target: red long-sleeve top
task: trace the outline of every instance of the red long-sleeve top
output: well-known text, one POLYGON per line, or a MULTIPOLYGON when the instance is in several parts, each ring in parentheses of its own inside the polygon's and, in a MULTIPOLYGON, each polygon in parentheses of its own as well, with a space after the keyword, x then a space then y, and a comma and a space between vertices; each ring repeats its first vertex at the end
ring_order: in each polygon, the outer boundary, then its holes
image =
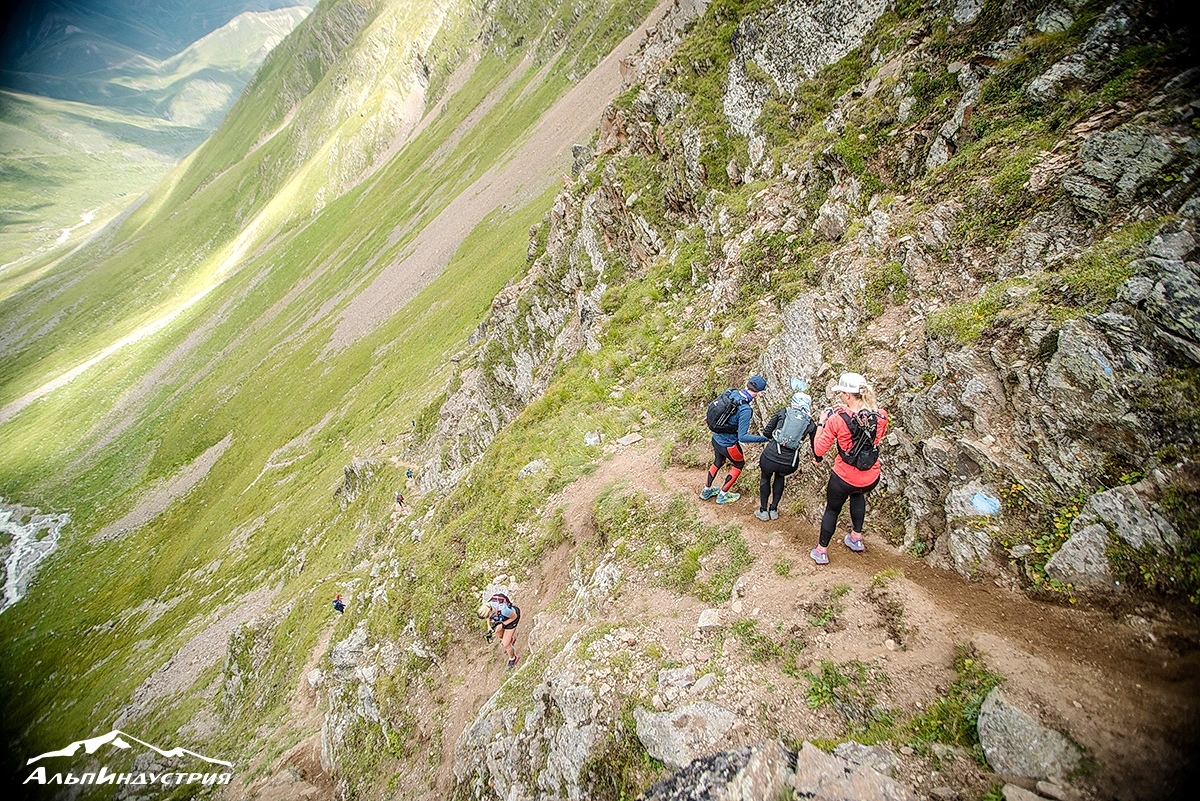
MULTIPOLYGON (((869 470, 860 470, 843 462, 840 452, 849 452, 853 446, 852 436, 845 421, 839 412, 853 414, 849 408, 841 404, 834 409, 834 413, 827 419, 824 425, 818 428, 814 444, 814 454, 822 458, 836 442, 839 452, 834 461, 832 469, 842 480, 854 487, 863 487, 871 485, 879 478, 881 468, 879 459, 869 470)), ((878 448, 887 430, 888 418, 886 410, 878 409, 879 420, 874 443, 878 448)))

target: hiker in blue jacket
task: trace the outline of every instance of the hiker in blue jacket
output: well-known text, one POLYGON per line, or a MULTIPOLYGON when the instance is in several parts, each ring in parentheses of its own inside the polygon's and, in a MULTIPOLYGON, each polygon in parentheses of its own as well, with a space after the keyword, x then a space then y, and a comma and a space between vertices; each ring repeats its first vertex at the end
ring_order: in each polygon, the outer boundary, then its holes
POLYGON ((801 450, 804 440, 808 441, 807 457, 813 457, 812 448, 816 430, 816 425, 812 417, 810 396, 797 390, 793 395, 789 406, 779 410, 771 417, 763 431, 764 436, 771 440, 763 449, 759 463, 761 473, 759 486, 760 506, 754 513, 756 518, 762 521, 778 519, 778 506, 784 490, 786 476, 793 474, 800 469, 801 450))
POLYGON ((766 387, 766 379, 759 375, 753 375, 747 382, 745 389, 728 389, 713 405, 720 403, 726 399, 736 406, 721 421, 725 425, 714 425, 711 419, 709 425, 713 431, 712 442, 715 460, 708 470, 706 485, 700 492, 700 498, 706 500, 715 498, 718 504, 732 503, 740 498, 740 494, 730 490, 745 466, 745 458, 741 447, 741 443, 763 443, 768 441, 766 437, 750 434, 749 429, 753 411, 751 403, 766 387), (712 487, 717 475, 727 460, 731 466, 726 479, 719 489, 712 487))

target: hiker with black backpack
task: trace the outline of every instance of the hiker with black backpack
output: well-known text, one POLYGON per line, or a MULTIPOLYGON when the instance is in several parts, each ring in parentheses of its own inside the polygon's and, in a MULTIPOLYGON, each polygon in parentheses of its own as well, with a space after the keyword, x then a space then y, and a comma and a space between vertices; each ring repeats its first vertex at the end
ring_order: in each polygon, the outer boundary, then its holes
POLYGON ((793 395, 789 406, 779 410, 771 417, 762 434, 770 440, 763 450, 759 460, 760 474, 759 492, 761 505, 754 513, 755 517, 762 521, 778 519, 778 506, 784 490, 785 478, 800 469, 800 450, 806 438, 809 443, 808 453, 812 453, 816 427, 811 411, 811 397, 803 392, 797 391, 793 395))
POLYGON ((708 405, 705 422, 713 433, 712 442, 714 461, 708 470, 706 485, 700 492, 700 498, 704 500, 715 499, 718 504, 732 503, 740 498, 740 494, 730 490, 745 466, 745 458, 741 447, 741 443, 763 443, 768 441, 766 437, 748 433, 753 411, 750 403, 766 388, 766 379, 759 375, 753 375, 747 382, 745 389, 729 388, 708 405), (727 478, 719 489, 713 487, 716 477, 727 460, 731 465, 727 478))
POLYGON ((810 557, 819 565, 828 564, 827 548, 832 538, 843 506, 849 501, 851 526, 843 541, 850 550, 860 552, 865 550, 863 531, 867 496, 877 485, 880 477, 879 446, 885 434, 888 422, 887 411, 878 408, 875 393, 862 375, 854 373, 842 374, 833 392, 840 393, 840 404, 821 413, 814 442, 814 454, 821 458, 836 444, 837 450, 827 486, 827 504, 821 523, 818 546, 810 551, 810 557))
POLYGON ((516 628, 520 619, 520 609, 503 593, 496 593, 477 609, 477 616, 488 620, 488 628, 484 638, 490 643, 496 630, 501 630, 501 645, 508 656, 507 670, 511 671, 516 666, 518 659, 515 649, 516 628))

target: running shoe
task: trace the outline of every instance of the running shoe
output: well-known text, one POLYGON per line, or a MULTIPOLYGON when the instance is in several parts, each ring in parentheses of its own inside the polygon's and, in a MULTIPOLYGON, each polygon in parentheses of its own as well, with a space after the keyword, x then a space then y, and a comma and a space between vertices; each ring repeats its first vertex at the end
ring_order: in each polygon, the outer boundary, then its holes
POLYGON ((813 548, 810 552, 810 557, 817 565, 825 565, 829 564, 827 553, 820 551, 816 548, 813 548))
POLYGON ((740 493, 733 492, 717 491, 716 503, 722 505, 735 502, 740 498, 740 493))
POLYGON ((776 520, 779 518, 779 514, 777 510, 771 509, 769 512, 769 520, 776 520))
POLYGON ((715 498, 718 494, 719 491, 715 488, 707 487, 700 491, 699 496, 702 500, 709 500, 715 498))
POLYGON ((518 662, 518 658, 513 658, 508 660, 507 665, 506 672, 514 669, 518 662))
POLYGON ((851 534, 847 534, 844 539, 844 544, 851 550, 857 552, 861 552, 865 551, 865 543, 862 538, 856 539, 858 540, 853 539, 851 534))
POLYGON ((768 512, 760 510, 754 511, 754 515, 758 520, 766 522, 770 520, 771 518, 768 512))

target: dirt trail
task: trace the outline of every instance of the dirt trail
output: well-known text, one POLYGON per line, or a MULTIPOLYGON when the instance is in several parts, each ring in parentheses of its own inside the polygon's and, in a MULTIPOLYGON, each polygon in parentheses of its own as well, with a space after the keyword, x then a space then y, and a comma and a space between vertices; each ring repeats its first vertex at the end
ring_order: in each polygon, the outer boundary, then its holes
MULTIPOLYGON (((1193 761, 1200 682, 1197 620, 1188 610, 1158 613, 1181 635, 1172 645, 1150 642, 1113 610, 1044 603, 988 582, 970 582, 899 551, 868 531, 868 551, 859 555, 833 544, 830 566, 820 568, 808 560, 823 503, 814 488, 823 486, 824 468, 789 487, 790 498, 804 495, 808 517, 785 514, 768 524, 756 520, 758 470, 749 467, 739 483, 743 498, 723 508, 697 498, 703 473, 674 467, 661 470, 659 445, 647 441, 618 451, 593 474, 568 487, 547 508, 565 505, 568 525, 577 542, 590 536, 591 506, 599 492, 619 480, 653 497, 685 493, 704 522, 737 523, 756 560, 744 576, 748 590, 741 615, 722 605, 727 620, 755 616, 765 631, 806 621, 804 605, 839 584, 848 584, 844 630, 818 635, 810 647, 812 660, 886 659, 893 702, 910 711, 932 700, 953 678, 950 665, 956 643, 975 643, 990 667, 1005 676, 1005 692, 1025 710, 1077 740, 1098 760, 1097 772, 1081 780, 1103 798, 1167 798, 1193 761), (904 571, 890 586, 902 603, 909 632, 900 648, 890 648, 876 608, 865 598, 873 577, 888 568, 904 571), (792 564, 787 576, 780 576, 774 567, 784 559, 792 564)), ((622 588, 619 608, 606 613, 644 622, 649 615, 658 631, 672 630, 684 640, 703 605, 693 599, 682 602, 653 588, 622 588)), ((764 694, 764 704, 778 700, 764 694)))

